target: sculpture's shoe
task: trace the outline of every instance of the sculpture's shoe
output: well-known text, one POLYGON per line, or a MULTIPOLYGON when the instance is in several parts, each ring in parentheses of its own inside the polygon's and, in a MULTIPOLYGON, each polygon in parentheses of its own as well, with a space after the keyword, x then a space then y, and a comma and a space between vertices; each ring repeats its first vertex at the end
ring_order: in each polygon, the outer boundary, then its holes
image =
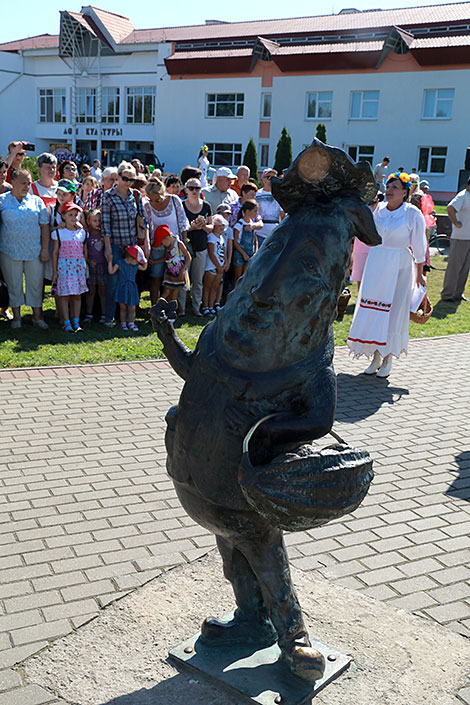
POLYGON ((321 652, 306 644, 294 642, 293 646, 286 650, 282 649, 280 661, 283 664, 293 673, 304 680, 312 681, 316 681, 322 678, 325 670, 325 660, 321 652))
POLYGON ((208 617, 204 621, 201 627, 201 640, 204 644, 214 646, 229 646, 235 644, 252 644, 264 647, 270 646, 276 642, 278 638, 276 631, 270 620, 264 620, 254 619, 252 620, 235 618, 227 622, 223 622, 213 617, 208 617))

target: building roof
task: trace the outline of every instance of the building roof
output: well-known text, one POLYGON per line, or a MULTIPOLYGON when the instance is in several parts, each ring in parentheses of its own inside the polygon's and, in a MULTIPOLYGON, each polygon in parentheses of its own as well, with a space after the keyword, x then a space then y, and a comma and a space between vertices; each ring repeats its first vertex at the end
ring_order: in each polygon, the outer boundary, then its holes
MULTIPOLYGON (((104 34, 116 45, 126 45, 175 41, 177 48, 186 54, 204 43, 200 50, 208 51, 219 42, 220 50, 235 51, 242 43, 251 44, 260 37, 267 41, 284 38, 283 44, 302 38, 307 46, 314 40, 323 43, 321 53, 331 51, 328 47, 340 41, 354 45, 349 51, 375 51, 370 47, 364 47, 365 43, 378 40, 377 31, 381 35, 394 27, 405 33, 416 31, 416 36, 410 44, 410 48, 465 46, 469 43, 465 33, 470 33, 470 1, 464 2, 387 10, 369 10, 342 14, 243 22, 222 23, 149 29, 135 29, 129 18, 92 6, 82 7, 80 13, 72 12, 68 13, 85 27, 100 37, 104 34), (440 36, 424 37, 425 32, 434 29, 440 36), (458 32, 460 44, 452 44, 455 39, 448 32, 458 32), (230 41, 237 41, 238 47, 230 47, 230 41)), ((25 49, 55 48, 59 46, 59 36, 44 34, 1 44, 0 51, 17 51, 25 49)), ((288 49, 293 53, 304 53, 293 46, 288 49)))
POLYGON ((129 18, 92 6, 87 7, 82 7, 82 13, 86 15, 90 9, 117 44, 126 39, 135 29, 129 18))
POLYGON ((277 36, 292 34, 370 30, 388 27, 396 25, 402 27, 470 21, 470 2, 455 3, 389 10, 370 10, 353 13, 242 22, 173 27, 139 30, 135 30, 127 40, 135 42, 172 41, 178 42, 191 41, 215 41, 219 39, 240 37, 277 36))
POLYGON ((15 52, 27 49, 50 48, 57 48, 59 45, 59 35, 42 34, 33 37, 12 41, 0 44, 0 51, 7 51, 15 52))

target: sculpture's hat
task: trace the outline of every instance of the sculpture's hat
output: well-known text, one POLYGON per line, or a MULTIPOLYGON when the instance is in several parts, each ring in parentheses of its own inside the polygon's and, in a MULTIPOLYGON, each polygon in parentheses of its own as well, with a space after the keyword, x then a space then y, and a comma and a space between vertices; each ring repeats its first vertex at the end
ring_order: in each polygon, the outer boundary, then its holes
POLYGON ((290 212, 301 204, 308 196, 312 196, 321 201, 330 200, 339 194, 356 193, 363 202, 367 203, 373 199, 378 191, 370 164, 366 162, 359 162, 355 164, 348 154, 339 148, 331 147, 315 138, 310 146, 301 152, 281 179, 274 177, 271 180, 273 195, 286 212, 290 212))

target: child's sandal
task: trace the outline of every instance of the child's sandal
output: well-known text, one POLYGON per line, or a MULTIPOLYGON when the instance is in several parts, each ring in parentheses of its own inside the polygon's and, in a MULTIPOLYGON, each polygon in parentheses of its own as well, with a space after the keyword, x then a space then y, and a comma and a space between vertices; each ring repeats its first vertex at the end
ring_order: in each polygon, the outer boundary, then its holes
POLYGON ((214 305, 214 308, 216 312, 221 308, 221 304, 218 302, 217 301, 214 305))
POLYGON ((100 320, 99 318, 99 323, 101 324, 105 324, 106 322, 106 317, 105 315, 101 315, 100 320))
POLYGON ((208 307, 204 307, 203 309, 202 307, 201 314, 204 316, 206 316, 210 314, 210 309, 208 307))
POLYGON ((74 332, 79 332, 83 331, 83 329, 80 325, 79 320, 79 318, 73 318, 72 321, 72 327, 74 332))
POLYGON ((63 326, 63 330, 66 332, 74 332, 74 330, 70 321, 71 320, 65 320, 63 326))
POLYGON ((122 330, 126 331, 128 330, 128 326, 127 322, 121 322, 121 326, 122 330))
POLYGON ((93 316, 92 314, 88 314, 84 317, 83 322, 85 324, 89 324, 93 322, 93 316))
POLYGON ((128 325, 128 329, 134 332, 136 332, 139 330, 137 325, 133 322, 129 322, 128 325))

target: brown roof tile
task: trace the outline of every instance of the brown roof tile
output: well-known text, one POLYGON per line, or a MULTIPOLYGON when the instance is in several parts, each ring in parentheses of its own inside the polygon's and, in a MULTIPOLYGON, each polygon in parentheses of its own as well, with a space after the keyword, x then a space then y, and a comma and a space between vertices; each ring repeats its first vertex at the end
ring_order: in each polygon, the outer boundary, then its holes
POLYGON ((119 43, 126 39, 134 30, 134 26, 128 18, 108 11, 91 6, 94 12, 98 18, 103 24, 115 42, 119 43))
POLYGON ((59 47, 59 35, 42 34, 33 37, 22 39, 12 41, 0 44, 0 51, 19 51, 25 49, 54 48, 59 47))
POLYGON ((184 41, 213 40, 236 37, 248 37, 329 32, 365 30, 395 26, 406 27, 436 23, 470 21, 470 2, 448 4, 388 10, 373 10, 341 15, 330 15, 230 23, 134 30, 125 41, 134 43, 164 41, 184 41))

